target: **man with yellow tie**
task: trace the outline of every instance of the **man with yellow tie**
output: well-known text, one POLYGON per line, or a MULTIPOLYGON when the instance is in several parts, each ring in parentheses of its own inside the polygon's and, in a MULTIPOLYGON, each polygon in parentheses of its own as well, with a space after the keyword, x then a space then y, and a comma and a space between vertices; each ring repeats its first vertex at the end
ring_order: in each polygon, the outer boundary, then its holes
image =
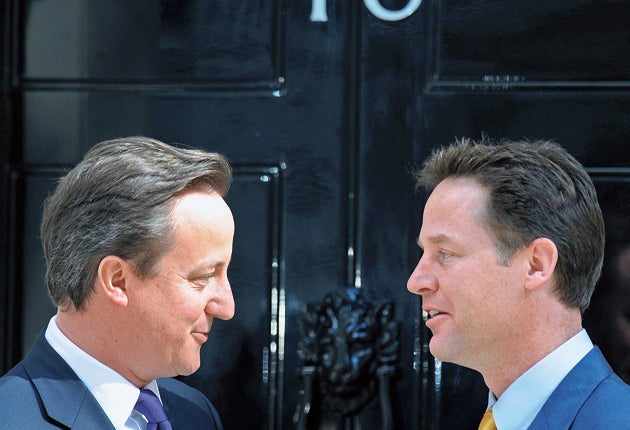
POLYGON ((479 429, 630 429, 630 388, 615 374, 582 327, 582 313, 587 307, 602 268, 605 236, 603 219, 593 183, 581 164, 556 143, 546 141, 496 142, 485 139, 478 142, 462 139, 449 146, 435 151, 416 174, 417 186, 431 191, 424 209, 418 243, 424 252, 407 284, 411 292, 422 296, 422 308, 431 331, 430 350, 436 358, 468 367, 481 373, 489 389, 489 403, 479 429))

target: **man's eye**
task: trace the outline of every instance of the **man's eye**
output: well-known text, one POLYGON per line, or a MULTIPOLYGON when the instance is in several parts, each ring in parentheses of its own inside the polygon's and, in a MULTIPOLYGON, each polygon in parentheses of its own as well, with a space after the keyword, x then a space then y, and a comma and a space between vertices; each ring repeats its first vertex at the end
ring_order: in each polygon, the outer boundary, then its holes
POLYGON ((193 280, 194 283, 202 287, 205 287, 215 276, 214 272, 210 274, 208 274, 201 276, 199 276, 193 280))
POLYGON ((444 251, 439 251, 438 253, 438 257, 440 261, 443 261, 448 259, 452 254, 449 253, 444 251))

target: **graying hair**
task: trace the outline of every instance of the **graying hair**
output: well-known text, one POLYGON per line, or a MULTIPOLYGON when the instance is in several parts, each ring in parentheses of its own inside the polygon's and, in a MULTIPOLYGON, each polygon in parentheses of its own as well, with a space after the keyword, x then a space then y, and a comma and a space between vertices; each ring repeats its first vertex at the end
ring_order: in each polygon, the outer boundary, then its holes
POLYGON ((138 276, 152 277, 157 261, 173 247, 172 221, 169 216, 173 199, 186 190, 204 190, 216 192, 222 196, 227 195, 232 179, 232 169, 227 159, 221 154, 173 146, 147 137, 129 137, 105 141, 97 144, 88 151, 82 161, 60 180, 54 193, 45 200, 41 228, 41 236, 46 265, 46 284, 53 303, 57 306, 70 306, 70 301, 78 310, 83 308, 91 293, 100 261, 110 254, 133 262, 138 276))

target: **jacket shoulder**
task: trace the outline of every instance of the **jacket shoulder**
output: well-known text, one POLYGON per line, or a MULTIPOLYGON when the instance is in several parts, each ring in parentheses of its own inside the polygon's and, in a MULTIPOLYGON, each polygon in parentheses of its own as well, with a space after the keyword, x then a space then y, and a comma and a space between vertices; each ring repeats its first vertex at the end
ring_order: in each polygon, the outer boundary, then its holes
POLYGON ((56 424, 46 421, 42 406, 40 401, 29 377, 22 364, 21 362, 0 378, 0 428, 15 429, 19 428, 40 429, 48 429, 59 428, 56 424))
POLYGON ((612 428, 622 430, 630 428, 630 390, 630 386, 628 385, 615 374, 612 373, 602 380, 588 397, 576 415, 572 429, 612 428))

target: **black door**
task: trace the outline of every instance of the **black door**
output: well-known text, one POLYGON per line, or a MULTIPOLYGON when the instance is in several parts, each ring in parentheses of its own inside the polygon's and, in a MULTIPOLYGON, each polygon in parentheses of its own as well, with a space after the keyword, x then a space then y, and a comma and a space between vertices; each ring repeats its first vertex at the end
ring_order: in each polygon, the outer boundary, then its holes
MULTIPOLYGON (((630 40, 630 3, 608 0, 525 2, 381 0, 350 1, 330 0, 189 1, 8 0, 2 4, 2 108, 0 112, 0 223, 0 349, 0 368, 5 371, 20 358, 53 313, 43 285, 43 264, 38 235, 41 203, 60 174, 96 142, 114 137, 139 134, 223 152, 235 165, 235 183, 228 197, 237 224, 230 275, 237 308, 234 320, 216 323, 203 353, 201 370, 185 380, 203 390, 219 409, 226 429, 290 429, 302 424, 306 383, 302 325, 307 305, 325 304, 327 295, 357 288, 376 304, 389 303, 392 321, 399 326, 398 343, 390 356, 393 369, 384 390, 388 395, 394 429, 475 429, 488 395, 479 374, 431 358, 419 300, 406 291, 406 281, 419 256, 415 243, 423 201, 414 194, 409 170, 422 161, 432 148, 462 136, 553 138, 566 147, 586 165, 596 181, 608 223, 609 240, 606 272, 585 323, 610 360, 628 380, 630 305, 628 300, 630 185, 629 94, 630 61, 625 48, 630 40)), ((315 386, 307 428, 382 429, 384 392, 374 391, 353 415, 345 417, 328 406, 315 386)))

